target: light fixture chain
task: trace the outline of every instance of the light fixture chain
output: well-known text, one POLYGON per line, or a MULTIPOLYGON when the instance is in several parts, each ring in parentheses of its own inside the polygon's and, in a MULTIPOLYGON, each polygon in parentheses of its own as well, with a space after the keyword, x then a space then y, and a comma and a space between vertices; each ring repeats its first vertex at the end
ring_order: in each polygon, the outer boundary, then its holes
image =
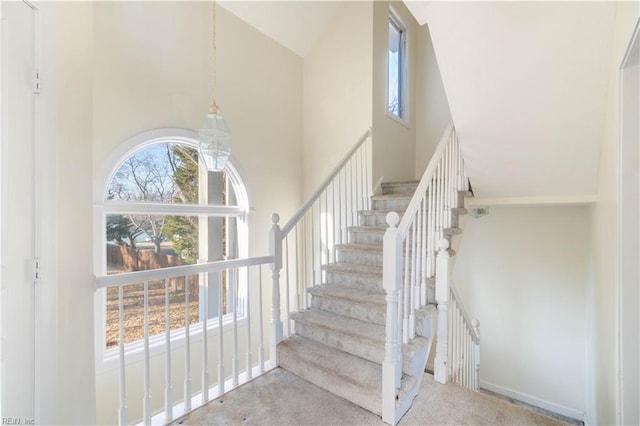
POLYGON ((213 103, 212 108, 217 109, 216 99, 217 79, 217 50, 216 46, 217 36, 217 19, 216 12, 217 4, 215 0, 213 2, 213 103))

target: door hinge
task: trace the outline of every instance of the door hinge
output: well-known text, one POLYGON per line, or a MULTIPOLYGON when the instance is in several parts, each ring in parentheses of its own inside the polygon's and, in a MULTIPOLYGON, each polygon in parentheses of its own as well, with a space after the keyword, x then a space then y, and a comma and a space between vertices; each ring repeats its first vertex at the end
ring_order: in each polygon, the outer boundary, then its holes
POLYGON ((40 94, 41 92, 41 80, 40 73, 37 69, 34 73, 34 94, 40 94))
POLYGON ((34 258, 33 261, 33 272, 34 282, 39 282, 41 278, 41 263, 39 259, 40 258, 34 258))

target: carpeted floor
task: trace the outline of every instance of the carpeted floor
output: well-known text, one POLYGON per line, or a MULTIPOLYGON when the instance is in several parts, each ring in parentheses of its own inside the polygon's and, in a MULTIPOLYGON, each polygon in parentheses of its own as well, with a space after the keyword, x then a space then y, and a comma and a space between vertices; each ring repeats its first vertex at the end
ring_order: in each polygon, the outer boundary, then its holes
MULTIPOLYGON (((193 425, 385 425, 379 417, 308 382, 282 369, 278 368, 229 393, 178 420, 173 424, 193 425)), ((434 382, 431 375, 425 374, 422 383, 422 388, 411 409, 399 423, 403 425, 565 425, 566 423, 488 395, 471 391, 452 384, 442 385, 434 382)))

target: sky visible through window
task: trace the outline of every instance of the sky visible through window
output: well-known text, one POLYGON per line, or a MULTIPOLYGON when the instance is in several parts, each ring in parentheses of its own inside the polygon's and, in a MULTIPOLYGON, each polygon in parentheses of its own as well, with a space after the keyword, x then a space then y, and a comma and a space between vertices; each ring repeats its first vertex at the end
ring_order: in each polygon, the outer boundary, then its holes
POLYGON ((389 38, 388 61, 388 111, 402 118, 401 99, 401 95, 400 90, 401 86, 402 66, 401 58, 402 54, 402 30, 389 19, 389 38))

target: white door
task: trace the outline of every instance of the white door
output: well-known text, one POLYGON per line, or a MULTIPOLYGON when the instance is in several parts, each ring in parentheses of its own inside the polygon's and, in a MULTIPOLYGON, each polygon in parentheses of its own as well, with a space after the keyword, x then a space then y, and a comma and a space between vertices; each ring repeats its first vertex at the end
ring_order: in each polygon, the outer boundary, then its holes
POLYGON ((35 237, 34 220, 35 214, 34 155, 36 119, 35 80, 36 55, 35 40, 36 12, 29 3, 2 1, 2 119, 1 186, 2 200, 0 236, 2 243, 0 256, 1 260, 1 283, 2 359, 1 396, 0 403, 3 418, 20 419, 22 424, 36 416, 35 371, 35 322, 34 318, 35 280, 33 259, 35 255, 35 237))

